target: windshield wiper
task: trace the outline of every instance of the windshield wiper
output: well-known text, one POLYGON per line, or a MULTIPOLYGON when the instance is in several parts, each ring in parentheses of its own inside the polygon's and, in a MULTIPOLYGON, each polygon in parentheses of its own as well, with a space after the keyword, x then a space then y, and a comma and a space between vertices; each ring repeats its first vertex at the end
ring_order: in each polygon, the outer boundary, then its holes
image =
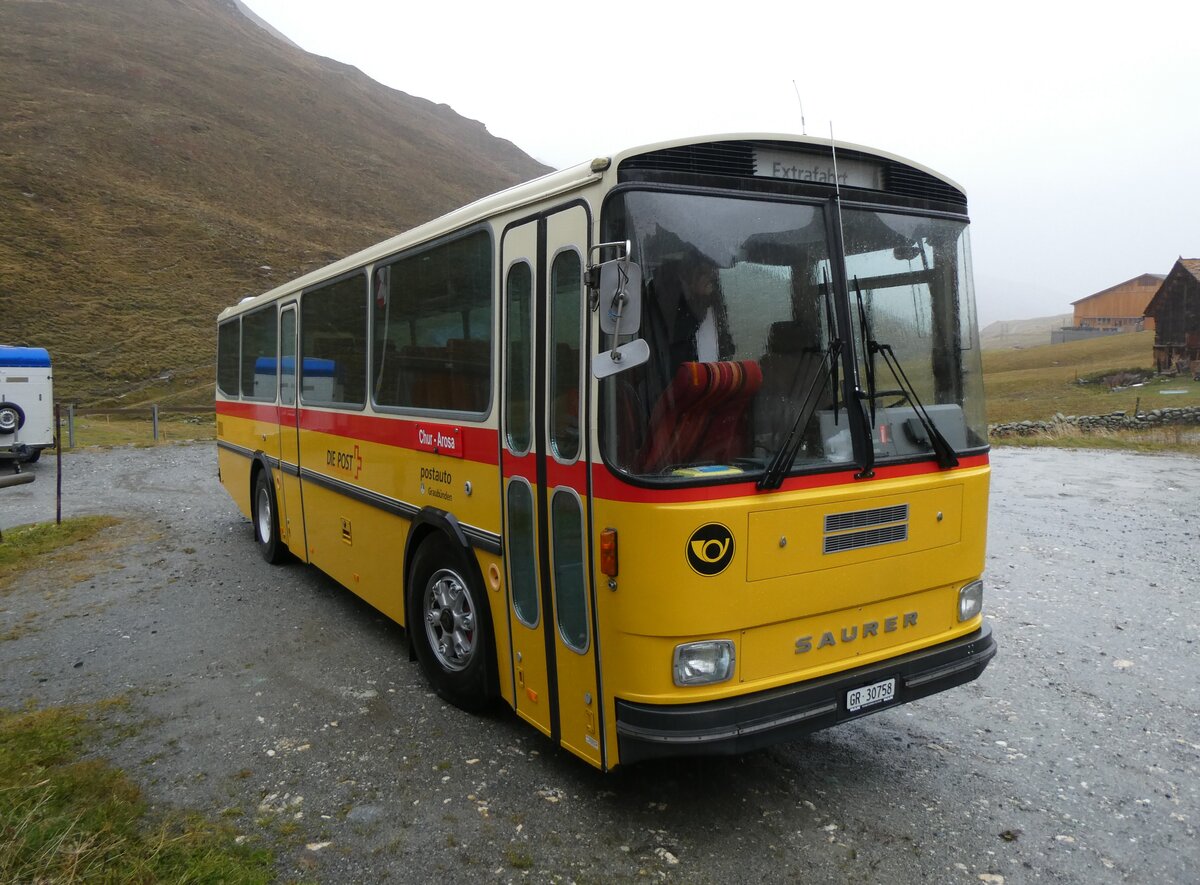
POLYGON ((837 388, 838 366, 843 343, 837 336, 828 283, 823 270, 823 281, 822 288, 826 313, 829 345, 822 353, 821 362, 817 371, 813 372, 795 419, 785 440, 757 483, 758 490, 778 489, 796 457, 803 439, 803 431, 810 421, 819 401, 818 395, 828 379, 833 378, 834 415, 836 421, 838 398, 837 388))
MULTIPOLYGON (((934 423, 907 377, 890 344, 881 344, 874 339, 867 314, 859 281, 856 275, 854 282, 863 339, 866 343, 868 351, 866 367, 867 390, 865 396, 870 402, 870 425, 869 432, 872 436, 875 423, 875 401, 877 397, 875 385, 875 355, 881 355, 891 372, 903 395, 911 403, 933 449, 940 467, 945 468, 958 466, 959 461, 953 448, 934 423)), ((868 448, 873 450, 873 441, 868 439, 868 448)))

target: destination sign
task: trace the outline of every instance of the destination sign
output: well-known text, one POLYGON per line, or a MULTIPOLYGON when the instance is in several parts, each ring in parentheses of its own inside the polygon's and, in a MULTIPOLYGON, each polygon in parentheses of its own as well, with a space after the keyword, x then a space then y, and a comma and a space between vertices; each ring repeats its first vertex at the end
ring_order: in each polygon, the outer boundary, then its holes
POLYGON ((417 424, 416 429, 416 448, 421 451, 425 451, 460 458, 464 457, 463 452, 462 428, 453 426, 417 424))
POLYGON ((858 160, 839 158, 835 167, 833 158, 829 157, 760 148, 756 150, 755 176, 789 180, 819 184, 865 188, 882 190, 882 169, 878 165, 858 160))

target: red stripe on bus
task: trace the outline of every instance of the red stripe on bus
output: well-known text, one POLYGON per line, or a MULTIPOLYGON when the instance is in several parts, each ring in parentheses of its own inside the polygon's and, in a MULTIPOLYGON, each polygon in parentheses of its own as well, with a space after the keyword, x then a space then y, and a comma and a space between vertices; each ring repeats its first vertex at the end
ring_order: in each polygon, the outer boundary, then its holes
MULTIPOLYGON (((548 458, 546 468, 546 481, 548 489, 563 486, 568 486, 583 491, 587 480, 587 463, 580 461, 567 466, 548 458)), ((532 485, 537 486, 536 458, 530 454, 519 458, 505 457, 503 473, 505 478, 522 477, 532 485)))
MULTIPOLYGON (((300 409, 300 425, 302 429, 360 441, 419 451, 427 451, 418 444, 417 427, 424 429, 441 429, 449 433, 456 431, 461 435, 463 446, 462 457, 471 461, 493 465, 498 465, 498 433, 493 429, 440 421, 404 419, 343 412, 300 409)), ((290 425, 294 419, 295 410, 291 407, 282 407, 272 404, 216 402, 216 410, 219 415, 290 425)))
POLYGON ((260 404, 219 401, 215 402, 215 410, 218 415, 263 421, 273 423, 279 423, 279 417, 280 407, 273 404, 260 404))
MULTIPOLYGON (((602 464, 593 464, 593 493, 596 498, 629 503, 684 503, 721 500, 759 495, 768 496, 780 493, 840 486, 857 486, 864 488, 876 481, 944 473, 932 460, 913 464, 876 467, 874 478, 861 480, 854 478, 857 468, 836 472, 793 477, 785 481, 779 491, 758 491, 754 482, 680 488, 648 487, 636 486, 622 481, 602 464)), ((971 469, 986 466, 989 462, 988 454, 959 458, 959 469, 971 469)))
MULTIPOLYGON (((416 427, 461 428, 465 459, 498 466, 498 433, 492 429, 417 420, 301 409, 302 429, 418 451, 416 427)), ((753 481, 723 485, 708 485, 679 488, 638 486, 625 482, 601 463, 591 464, 594 496, 602 499, 633 503, 683 503, 719 500, 773 494, 777 492, 760 492, 753 481)), ((856 468, 834 472, 787 478, 778 493, 841 486, 862 486, 882 480, 931 475, 945 472, 931 460, 911 464, 877 467, 873 479, 855 480, 856 468)), ((291 423, 294 409, 271 404, 216 402, 217 414, 274 423, 291 423)), ((547 459, 547 483, 550 488, 558 486, 584 487, 587 465, 583 462, 566 465, 547 459)), ((505 460, 504 476, 521 476, 536 486, 536 462, 532 456, 505 460)), ((989 465, 989 455, 960 457, 958 469, 973 469, 989 465)))

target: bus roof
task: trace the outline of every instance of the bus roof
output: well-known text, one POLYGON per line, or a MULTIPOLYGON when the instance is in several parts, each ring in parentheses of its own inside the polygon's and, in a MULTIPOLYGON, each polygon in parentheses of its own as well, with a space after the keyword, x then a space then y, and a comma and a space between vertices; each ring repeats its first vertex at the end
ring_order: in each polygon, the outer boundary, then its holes
POLYGON ((49 368, 51 363, 48 351, 43 348, 0 345, 0 367, 8 367, 35 368, 42 367, 49 368))
POLYGON ((776 133, 727 133, 683 138, 627 148, 522 183, 480 199, 265 292, 257 296, 249 296, 220 312, 219 320, 357 269, 416 245, 423 243, 499 214, 574 191, 599 180, 610 170, 614 172, 628 158, 687 145, 723 142, 762 142, 791 143, 819 148, 833 146, 840 150, 859 152, 905 165, 923 172, 962 192, 962 188, 954 181, 922 165, 887 152, 851 143, 800 135, 776 133))

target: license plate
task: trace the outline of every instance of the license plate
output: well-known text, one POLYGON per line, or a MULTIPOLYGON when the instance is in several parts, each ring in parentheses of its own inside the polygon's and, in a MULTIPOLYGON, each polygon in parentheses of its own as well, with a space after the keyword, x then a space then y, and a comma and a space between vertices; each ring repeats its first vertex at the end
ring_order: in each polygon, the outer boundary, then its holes
POLYGON ((847 692, 846 701, 847 712, 855 712, 865 708, 888 702, 894 699, 895 693, 896 679, 892 678, 869 685, 853 689, 847 692))

